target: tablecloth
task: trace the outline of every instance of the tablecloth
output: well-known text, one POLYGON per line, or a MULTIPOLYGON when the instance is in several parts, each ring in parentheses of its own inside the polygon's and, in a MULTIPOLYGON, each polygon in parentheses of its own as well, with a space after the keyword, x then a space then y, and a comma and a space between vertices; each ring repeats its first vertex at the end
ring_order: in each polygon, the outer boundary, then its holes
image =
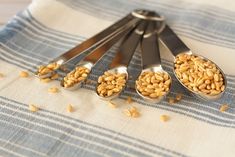
MULTIPOLYGON (((166 0, 64 0, 34 0, 26 9, 13 17, 0 31, 0 71, 5 76, 0 78, 0 156, 27 156, 31 157, 52 156, 87 156, 91 157, 96 156, 172 156, 235 157, 235 133, 235 97, 235 73, 234 69, 235 47, 235 11, 235 3, 229 0, 223 1, 217 1, 166 0), (165 16, 168 24, 193 51, 197 54, 203 55, 217 63, 225 71, 228 82, 228 87, 223 98, 213 102, 208 102, 197 99, 180 86, 172 72, 172 57, 167 49, 161 46, 161 51, 163 67, 170 73, 173 79, 173 86, 168 97, 174 97, 179 93, 183 93, 183 99, 171 106, 166 99, 159 103, 152 104, 143 100, 131 89, 127 88, 118 99, 112 101, 118 106, 113 109, 108 106, 106 101, 101 100, 96 96, 94 91, 95 85, 92 81, 76 91, 68 91, 61 89, 59 93, 48 93, 48 87, 59 87, 59 80, 48 83, 42 83, 31 74, 28 78, 20 78, 18 73, 24 69, 34 73, 39 65, 45 64, 110 25, 136 8, 141 8, 154 10, 165 16), (136 106, 142 115, 137 118, 126 117, 122 111, 129 106, 136 106), (28 110, 28 104, 35 104, 40 108, 36 113, 28 110), (224 112, 219 112, 220 104, 229 104, 229 109, 224 112), (164 114, 170 116, 170 120, 166 122, 160 121, 160 116, 164 114), (69 113, 65 110, 68 104, 73 104, 74 112, 69 113), (135 101, 129 105, 125 99, 129 96, 135 101)), ((109 63, 117 48, 114 46, 94 69, 88 80, 96 80, 109 63)), ((139 74, 141 66, 140 52, 137 50, 128 69, 131 75, 135 76, 139 74)), ((72 67, 76 61, 69 63, 72 67)))

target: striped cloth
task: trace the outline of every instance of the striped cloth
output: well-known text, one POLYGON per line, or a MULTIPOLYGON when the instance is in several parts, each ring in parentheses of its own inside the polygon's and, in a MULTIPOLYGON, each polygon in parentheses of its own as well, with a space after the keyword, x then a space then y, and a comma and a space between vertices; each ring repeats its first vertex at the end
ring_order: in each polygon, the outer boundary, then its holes
MULTIPOLYGON (((0 78, 0 156, 8 157, 21 156, 35 157, 50 156, 87 156, 91 157, 96 156, 137 156, 141 157, 160 156, 169 156, 231 157, 235 157, 235 96, 235 73, 234 69, 235 47, 235 4, 232 0, 220 1, 199 0, 194 2, 189 0, 118 0, 34 0, 29 7, 12 18, 0 31, 0 72, 7 76, 0 78), (19 78, 19 72, 24 69, 34 72, 37 66, 46 63, 110 25, 136 8, 145 8, 154 10, 165 16, 169 25, 195 53, 206 56, 217 63, 225 71, 228 81, 228 88, 223 98, 214 102, 206 102, 199 100, 183 89, 173 76, 172 69, 172 55, 162 46, 163 66, 173 77, 173 88, 168 96, 173 97, 178 93, 183 93, 183 100, 171 106, 166 100, 156 104, 150 104, 146 102, 130 89, 126 89, 118 99, 113 101, 119 106, 115 110, 107 106, 107 102, 101 100, 94 95, 94 84, 87 84, 83 88, 73 92, 61 90, 56 94, 47 93, 47 89, 53 86, 59 86, 59 81, 54 81, 47 84, 40 83, 35 77, 19 78), (142 114, 139 118, 128 118, 122 112, 128 105, 125 100, 129 95, 136 101, 132 105, 136 106, 142 114), (33 113, 28 110, 28 104, 37 104, 41 109, 37 112, 33 113), (225 112, 219 112, 219 106, 224 103, 229 104, 229 109, 225 112), (159 118, 163 114, 170 115, 170 120, 164 124, 159 118), (71 104, 75 107, 75 111, 71 113, 66 112, 66 104, 71 104)), ((95 68, 89 79, 95 80, 107 66, 114 54, 116 47, 114 47, 95 68)), ((137 76, 141 67, 140 54, 138 50, 134 56, 129 67, 129 71, 133 76, 137 76)), ((73 65, 75 61, 68 64, 73 65)))

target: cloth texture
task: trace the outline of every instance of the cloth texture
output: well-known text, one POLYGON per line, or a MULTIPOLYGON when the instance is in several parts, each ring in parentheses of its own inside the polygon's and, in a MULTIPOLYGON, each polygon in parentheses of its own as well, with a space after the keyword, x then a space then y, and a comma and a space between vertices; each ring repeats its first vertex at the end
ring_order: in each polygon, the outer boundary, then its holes
MULTIPOLYGON (((210 157, 235 157, 235 73, 234 69, 235 47, 235 3, 231 1, 211 1, 169 0, 67 0, 34 0, 26 9, 13 17, 0 31, 0 70, 5 76, 0 79, 0 156, 9 157, 25 156, 29 157, 58 156, 62 157, 83 156, 87 157, 100 156, 124 157, 131 156, 148 157, 153 156, 176 157, 181 156, 210 157), (173 58, 168 50, 160 45, 163 68, 170 73, 173 80, 173 85, 168 97, 174 97, 179 93, 183 93, 183 99, 171 106, 166 99, 158 103, 152 104, 141 99, 133 89, 127 88, 118 99, 113 102, 119 106, 115 109, 110 108, 105 101, 99 99, 94 92, 95 86, 93 82, 107 67, 117 50, 117 46, 113 47, 94 68, 89 78, 90 82, 77 91, 68 91, 61 89, 59 93, 53 94, 47 91, 49 87, 60 86, 58 80, 45 84, 32 75, 28 78, 19 78, 19 72, 23 70, 35 72, 39 65, 46 64, 78 44, 104 29, 137 8, 154 10, 165 16, 169 25, 194 53, 205 56, 218 64, 225 72, 228 83, 228 87, 222 99, 212 102, 206 102, 194 97, 182 87, 173 75, 172 66, 173 58), (131 118, 124 115, 122 111, 132 105, 137 107, 142 115, 138 118, 131 118), (35 104, 41 109, 34 113, 28 110, 28 104, 35 104), (223 113, 219 111, 220 104, 229 104, 229 109, 223 113), (159 120, 162 114, 170 115, 170 120, 164 123, 159 120), (68 104, 73 104, 75 111, 69 114, 66 109, 68 104), (124 100, 130 95, 134 101, 131 105, 124 100)), ((137 49, 128 68, 130 74, 135 78, 141 72, 141 55, 137 49)), ((79 58, 67 63, 72 68, 79 58)), ((133 85, 133 80, 128 83, 133 85)))

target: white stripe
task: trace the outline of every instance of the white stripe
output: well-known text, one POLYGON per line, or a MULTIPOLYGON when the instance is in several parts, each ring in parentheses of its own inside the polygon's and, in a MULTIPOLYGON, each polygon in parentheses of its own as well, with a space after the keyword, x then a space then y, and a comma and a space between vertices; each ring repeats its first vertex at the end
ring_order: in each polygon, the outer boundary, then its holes
MULTIPOLYGON (((10 123, 7 121, 0 119, 0 121, 7 124, 8 122, 11 126, 12 125, 19 128, 27 130, 27 131, 37 133, 41 135, 46 136, 50 138, 54 139, 61 142, 62 143, 73 146, 77 148, 80 148, 86 150, 86 151, 95 153, 103 156, 105 154, 102 154, 98 152, 94 152, 93 150, 89 149, 89 150, 85 148, 83 148, 81 144, 80 146, 64 141, 66 140, 61 139, 57 137, 52 136, 48 134, 43 134, 43 133, 36 130, 31 129, 27 128, 24 127, 17 124, 10 123)), ((8 116, 15 118, 16 118, 16 117, 2 113, 0 113, 0 114, 8 116)), ((65 134, 65 132, 62 133, 65 134)))
MULTIPOLYGON (((69 125, 63 124, 65 123, 60 123, 60 121, 55 121, 55 120, 43 117, 40 116, 35 114, 31 114, 30 116, 37 118, 41 120, 49 121, 50 122, 54 122, 52 123, 57 124, 63 126, 63 127, 68 128, 74 130, 78 132, 83 132, 81 133, 87 134, 94 137, 99 137, 101 139, 105 139, 110 142, 116 144, 122 145, 123 147, 133 149, 138 152, 138 151, 143 153, 146 154, 151 153, 148 151, 143 150, 145 149, 136 148, 133 146, 118 141, 112 140, 108 137, 103 136, 98 134, 94 134, 89 132, 84 131, 80 129, 72 127, 69 125)), ((64 133, 64 132, 46 125, 42 125, 37 123, 32 123, 33 124, 37 126, 41 126, 41 127, 45 126, 45 128, 46 128, 50 127, 51 129, 55 131, 55 130, 59 132, 64 133)), ((25 113, 28 113, 23 111, 17 110, 17 112, 18 112, 25 115, 29 115, 29 113, 27 114, 25 113)), ((12 111, 16 111, 6 105, 3 107, 6 108, 12 111)), ((78 125, 80 125, 86 127, 88 127, 82 123, 78 125)), ((70 138, 71 137, 78 137, 71 134, 70 138)), ((22 120, 23 120, 22 118, 18 117, 16 117, 22 120)), ((139 143, 139 145, 144 145, 141 143, 139 143)), ((119 151, 119 153, 124 153, 121 151, 119 151)), ((68 133, 65 133, 65 134, 69 136, 68 133)), ((25 107, 21 107, 26 109, 28 109, 25 107)), ((27 121, 31 123, 30 121, 28 119, 27 121)), ((154 150, 157 148, 152 149, 154 150)), ((107 146, 105 145, 104 145, 105 147, 107 146)), ((134 142, 129 142, 132 143, 134 142)), ((150 146, 145 146, 148 147, 150 146)), ((150 154, 153 155, 155 154, 150 154)), ((18 107, 17 105, 16 107, 18 107)), ((127 140, 126 138, 125 140, 127 140)), ((115 151, 114 149, 113 151, 115 151)), ((11 103, 12 105, 12 102, 11 103)), ((135 142, 136 144, 136 141, 135 142)))
POLYGON ((0 147, 3 147, 8 144, 12 145, 21 149, 33 152, 33 153, 44 156, 48 156, 44 153, 42 153, 28 147, 25 147, 18 144, 14 143, 11 142, 6 140, 0 139, 0 141, 5 142, 5 144, 0 147))
MULTIPOLYGON (((73 35, 63 32, 58 31, 58 32, 54 30, 53 29, 46 26, 45 26, 38 21, 31 18, 31 15, 28 14, 30 14, 30 10, 26 10, 25 13, 26 13, 28 18, 30 18, 30 22, 34 23, 36 25, 41 29, 44 31, 52 33, 56 35, 56 34, 60 34, 60 33, 64 36, 66 37, 62 37, 60 36, 61 39, 65 39, 69 38, 72 40, 77 41, 79 38, 74 35, 73 35), (73 39, 71 39, 72 37, 73 39)), ((15 16, 21 19, 24 19, 18 16, 15 16)), ((29 21, 28 23, 30 24, 29 21)))

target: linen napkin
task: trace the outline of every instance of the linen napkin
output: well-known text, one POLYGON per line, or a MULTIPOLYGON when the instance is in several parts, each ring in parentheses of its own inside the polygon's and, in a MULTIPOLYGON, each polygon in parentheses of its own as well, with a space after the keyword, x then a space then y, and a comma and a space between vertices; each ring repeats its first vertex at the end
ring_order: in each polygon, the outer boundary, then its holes
MULTIPOLYGON (((168 0, 162 1, 156 0, 46 0, 34 0, 29 7, 12 18, 0 31, 0 72, 5 75, 0 78, 0 156, 20 156, 38 157, 45 156, 90 156, 138 156, 142 157, 153 156, 192 156, 215 157, 219 156, 234 157, 235 153, 235 108, 235 73, 234 69, 235 47, 235 11, 235 3, 231 1, 212 1, 168 0), (173 79, 173 86, 168 97, 174 97, 180 93, 184 94, 182 100, 172 105, 166 99, 159 103, 152 104, 145 101, 138 96, 133 89, 127 88, 118 99, 113 101, 118 108, 110 108, 107 102, 99 99, 94 92, 95 84, 91 83, 76 91, 67 91, 60 89, 59 93, 48 93, 48 87, 59 87, 59 80, 48 83, 42 83, 31 74, 28 78, 19 78, 19 72, 23 70, 34 72, 39 65, 47 63, 83 41, 107 27, 133 10, 139 8, 143 8, 156 11, 165 16, 169 25, 196 54, 202 55, 214 61, 225 71, 228 82, 228 87, 223 99, 213 102, 205 102, 194 97, 179 85, 172 73, 172 56, 167 49, 161 46, 161 54, 163 58, 163 68, 169 72, 173 79), (140 112, 140 118, 131 118, 123 114, 123 110, 134 105, 140 112), (29 112, 28 104, 36 104, 40 109, 36 112, 29 112), (229 109, 223 113, 218 110, 222 104, 229 104, 229 109), (160 122, 160 115, 167 115, 171 118, 166 122, 160 122), (72 104, 74 112, 69 113, 65 110, 68 104, 72 104), (128 104, 125 100, 129 96, 133 99, 134 103, 128 104)), ((107 66, 116 51, 116 46, 109 52, 95 68, 89 78, 91 82, 97 78, 107 66)), ((136 76, 140 73, 141 61, 139 50, 134 55, 129 68, 130 74, 136 76)), ((75 61, 69 64, 74 65, 75 61)))

